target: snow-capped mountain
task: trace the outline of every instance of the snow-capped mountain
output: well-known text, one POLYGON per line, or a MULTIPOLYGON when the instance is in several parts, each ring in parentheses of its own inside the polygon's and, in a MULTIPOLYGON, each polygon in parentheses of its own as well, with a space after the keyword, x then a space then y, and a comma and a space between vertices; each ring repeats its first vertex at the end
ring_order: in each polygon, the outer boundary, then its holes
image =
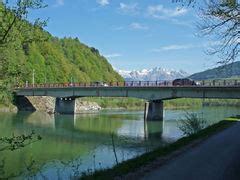
POLYGON ((130 71, 122 70, 118 70, 118 73, 127 81, 148 81, 165 80, 172 80, 177 78, 181 78, 189 76, 189 74, 181 70, 179 71, 172 70, 161 68, 155 67, 157 68, 150 69, 136 70, 130 71))

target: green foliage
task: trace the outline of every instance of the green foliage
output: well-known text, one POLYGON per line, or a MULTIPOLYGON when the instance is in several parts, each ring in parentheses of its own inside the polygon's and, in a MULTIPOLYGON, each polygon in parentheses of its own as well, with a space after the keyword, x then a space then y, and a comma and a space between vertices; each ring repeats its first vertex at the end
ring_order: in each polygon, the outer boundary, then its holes
POLYGON ((22 148, 26 146, 42 139, 42 137, 38 135, 36 136, 34 131, 33 130, 30 134, 26 135, 22 134, 23 135, 15 136, 13 133, 12 137, 0 137, 0 152, 3 151, 9 150, 12 151, 22 148))
POLYGON ((178 127, 184 134, 185 135, 189 136, 190 135, 194 134, 198 132, 202 129, 206 127, 206 120, 203 120, 205 119, 199 117, 197 114, 193 113, 188 113, 188 111, 185 115, 185 119, 181 120, 179 124, 178 123, 178 127))
MULTIPOLYGON (((71 78, 75 82, 106 81, 108 82, 123 81, 122 77, 114 71, 112 67, 103 56, 100 55, 97 49, 84 45, 76 38, 64 38, 62 39, 54 37, 40 28, 39 25, 29 23, 21 18, 16 18, 17 23, 8 34, 9 37, 1 40, 5 42, 0 44, 0 104, 9 104, 12 99, 12 87, 17 84, 19 85, 24 84, 27 80, 31 85, 32 81, 32 72, 35 71, 35 83, 61 83, 70 82, 71 78), (14 36, 14 40, 10 38, 14 36)), ((0 27, 0 37, 6 33, 6 29, 12 21, 14 17, 14 13, 0 3, 0 24, 5 25, 0 27), (8 18, 3 17, 4 12, 5 13, 8 18)), ((32 4, 37 6, 41 4, 32 4)))
POLYGON ((31 42, 42 39, 38 36, 32 36, 32 32, 37 31, 47 24, 45 21, 41 22, 40 19, 36 19, 32 26, 29 26, 29 22, 26 21, 28 15, 30 10, 34 10, 39 9, 46 7, 47 6, 43 4, 43 0, 17 0, 13 3, 11 3, 7 0, 1 0, 0 3, 0 46, 4 46, 10 42, 15 42, 18 38, 19 40, 19 34, 22 39, 21 39, 24 43, 31 42))
MULTIPOLYGON (((6 161, 5 157, 1 156, 4 155, 1 153, 9 151, 15 151, 23 148, 29 145, 41 140, 43 138, 39 135, 36 135, 34 131, 27 135, 24 134, 18 135, 17 136, 13 134, 11 137, 0 137, 0 151, 1 155, 0 162, 0 179, 11 179, 22 175, 23 173, 24 172, 20 172, 19 174, 7 174, 5 170, 7 162, 6 161)), ((34 161, 30 161, 32 162, 26 167, 27 172, 31 172, 34 168, 34 161)))
MULTIPOLYGON (((179 99, 165 100, 164 103, 164 108, 169 109, 190 109, 195 108, 197 109, 202 107, 203 106, 240 106, 240 100, 236 99, 223 99, 225 100, 219 99, 199 99, 185 98, 181 98, 179 99)), ((110 97, 98 98, 94 97, 94 98, 90 97, 86 97, 81 99, 84 101, 95 102, 100 106, 103 108, 109 108, 109 109, 113 108, 133 109, 137 110, 135 109, 143 110, 146 100, 134 98, 127 98, 125 97, 121 98, 116 98, 110 97)))
POLYGON ((112 109, 116 108, 131 109, 144 109, 144 106, 145 100, 141 99, 133 98, 119 98, 105 97, 103 98, 83 98, 83 101, 86 101, 95 102, 100 106, 103 108, 107 108, 112 109))
POLYGON ((186 108, 198 108, 202 107, 203 104, 201 99, 197 99, 185 98, 182 98, 178 99, 168 100, 164 101, 164 107, 169 108, 185 109, 186 108))

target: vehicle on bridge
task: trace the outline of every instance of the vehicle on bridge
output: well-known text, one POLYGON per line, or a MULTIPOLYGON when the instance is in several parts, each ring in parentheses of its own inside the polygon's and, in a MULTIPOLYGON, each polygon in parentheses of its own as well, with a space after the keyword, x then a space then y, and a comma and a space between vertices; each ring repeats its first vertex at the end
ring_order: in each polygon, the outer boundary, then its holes
POLYGON ((110 86, 106 83, 99 81, 95 82, 93 82, 92 85, 97 87, 101 86, 99 87, 106 87, 110 86))
POLYGON ((195 85, 200 85, 200 83, 199 82, 195 82, 195 81, 189 78, 181 78, 173 80, 172 85, 175 86, 180 86, 195 85))

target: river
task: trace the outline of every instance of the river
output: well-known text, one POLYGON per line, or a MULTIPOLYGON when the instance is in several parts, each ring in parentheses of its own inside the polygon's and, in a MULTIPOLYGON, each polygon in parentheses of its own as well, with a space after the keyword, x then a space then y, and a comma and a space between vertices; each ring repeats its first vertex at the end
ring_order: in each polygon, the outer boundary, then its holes
MULTIPOLYGON (((178 126, 179 121, 185 118, 186 110, 164 110, 164 122, 150 122, 144 123, 142 111, 105 110, 94 114, 66 115, 50 115, 42 112, 28 113, 24 112, 18 113, 0 113, 0 137, 9 137, 14 133, 15 135, 22 134, 28 134, 33 130, 42 137, 42 140, 36 142, 15 151, 4 151, 0 152, 0 177, 16 176, 19 179, 27 178, 46 179, 68 179, 75 176, 80 176, 82 172, 86 171, 91 172, 97 169, 111 167, 116 164, 116 161, 120 162, 132 158, 157 147, 162 146, 175 141, 183 135, 178 126), (114 153, 114 148, 116 151, 116 157, 114 153)), ((239 114, 239 108, 235 107, 205 107, 195 110, 188 110, 188 112, 195 112, 206 120, 210 124, 216 123, 226 117, 239 114)))

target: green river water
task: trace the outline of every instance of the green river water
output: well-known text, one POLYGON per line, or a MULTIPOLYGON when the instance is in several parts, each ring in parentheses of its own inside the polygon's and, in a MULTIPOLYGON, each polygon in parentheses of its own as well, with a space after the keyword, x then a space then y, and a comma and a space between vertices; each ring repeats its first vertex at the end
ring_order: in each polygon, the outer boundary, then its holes
MULTIPOLYGON (((182 132, 177 128, 177 122, 184 118, 186 111, 182 110, 164 110, 164 122, 144 122, 142 111, 126 111, 108 110, 93 114, 67 115, 50 115, 46 113, 39 112, 31 113, 0 113, 0 137, 8 137, 13 134, 28 134, 33 130, 38 134, 42 136, 42 140, 34 143, 24 148, 13 151, 4 151, 0 152, 0 178, 17 176, 16 179, 25 179, 29 178, 38 179, 68 179, 75 176, 80 176, 82 171, 93 171, 96 169, 110 167, 116 164, 116 160, 113 150, 112 139, 113 137, 118 161, 123 161, 136 156, 160 146, 173 142, 182 136, 182 132)), ((203 107, 202 109, 194 110, 188 110, 188 112, 197 112, 201 116, 207 120, 208 124, 216 123, 226 117, 239 114, 239 108, 235 107, 203 107)))

